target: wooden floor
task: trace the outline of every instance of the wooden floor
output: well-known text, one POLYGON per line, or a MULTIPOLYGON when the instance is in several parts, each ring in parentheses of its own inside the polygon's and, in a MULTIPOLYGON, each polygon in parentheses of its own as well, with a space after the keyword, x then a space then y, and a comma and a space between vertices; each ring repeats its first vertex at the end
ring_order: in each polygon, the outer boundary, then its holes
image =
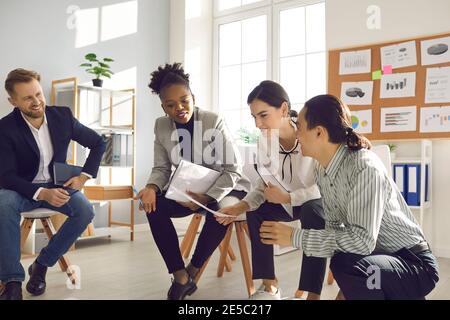
MULTIPOLYGON (((31 297, 24 289, 24 299, 129 299, 166 299, 167 291, 171 283, 162 259, 154 243, 151 234, 147 232, 136 232, 135 242, 130 242, 128 235, 117 235, 110 238, 86 240, 78 244, 77 250, 69 253, 71 263, 80 267, 81 275, 81 289, 69 290, 66 285, 66 276, 56 267, 49 269, 47 277, 47 292, 39 297, 31 297)), ((247 297, 241 262, 237 253, 238 260, 233 263, 233 270, 225 273, 222 278, 215 277, 219 254, 215 252, 208 266, 199 283, 199 290, 188 299, 218 299, 223 300, 246 299, 247 297)), ((275 258, 277 274, 284 299, 292 298, 298 285, 299 273, 299 268, 301 260, 300 251, 295 251, 275 258)), ((429 295, 428 299, 450 299, 450 259, 439 259, 441 279, 436 289, 429 295)), ((336 284, 330 285, 324 284, 322 299, 334 299, 338 291, 336 284)), ((23 264, 26 269, 34 259, 24 259, 23 264)), ((238 254, 236 242, 233 235, 233 247, 238 254)), ((255 282, 256 287, 260 284, 255 282)))

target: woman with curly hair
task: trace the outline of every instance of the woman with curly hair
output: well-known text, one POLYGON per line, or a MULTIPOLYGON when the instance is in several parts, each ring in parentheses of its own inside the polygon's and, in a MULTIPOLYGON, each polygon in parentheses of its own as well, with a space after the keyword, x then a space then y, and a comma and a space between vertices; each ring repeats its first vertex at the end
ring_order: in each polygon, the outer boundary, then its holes
POLYGON ((168 186, 173 167, 177 167, 182 159, 219 171, 221 175, 206 193, 202 194, 189 192, 190 197, 216 211, 224 201, 229 202, 231 197, 236 202, 243 198, 250 186, 249 181, 243 177, 239 156, 231 135, 224 122, 217 114, 195 107, 195 99, 190 87, 189 75, 185 73, 180 63, 162 65, 151 74, 152 78, 149 86, 153 93, 158 95, 161 101, 161 106, 166 115, 157 119, 154 128, 155 137, 154 146, 154 165, 146 187, 136 196, 142 200, 141 210, 145 210, 154 239, 170 273, 173 274, 174 279, 168 293, 168 300, 181 300, 194 293, 197 288, 194 280, 199 270, 224 238, 227 228, 217 222, 213 215, 207 213, 206 221, 198 239, 194 254, 189 264, 185 266, 179 247, 178 237, 171 218, 185 217, 198 212, 199 206, 192 202, 178 202, 164 197, 168 186))

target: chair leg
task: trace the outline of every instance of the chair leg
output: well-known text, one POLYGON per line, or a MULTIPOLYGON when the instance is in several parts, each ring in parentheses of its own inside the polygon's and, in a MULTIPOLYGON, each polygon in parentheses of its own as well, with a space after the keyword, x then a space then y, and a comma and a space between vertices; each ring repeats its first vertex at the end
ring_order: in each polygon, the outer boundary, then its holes
MULTIPOLYGON (((224 239, 222 240, 221 247, 222 245, 221 252, 217 271, 217 275, 218 277, 222 277, 223 276, 224 268, 225 268, 227 263, 228 247, 230 246, 230 242, 231 238, 233 224, 230 224, 227 229, 224 239)), ((229 269, 231 270, 231 265, 229 269)), ((227 270, 228 272, 228 267, 227 270)))
POLYGON ((196 284, 198 283, 200 279, 202 274, 206 268, 208 264, 211 257, 211 255, 205 262, 201 268, 199 270, 196 275, 194 279, 193 279, 196 284))
POLYGON ((228 246, 228 255, 231 260, 234 261, 236 260, 236 256, 231 246, 228 246))
MULTIPOLYGON (((228 248, 230 247, 229 243, 227 243, 223 240, 219 246, 220 258, 223 254, 225 256, 224 261, 224 266, 227 272, 231 272, 232 270, 232 264, 231 266, 232 260, 228 257, 229 252, 228 248)), ((220 263, 219 261, 218 271, 219 273, 219 269, 220 263)), ((222 274, 223 272, 223 266, 222 268, 222 274)))
POLYGON ((195 239, 195 235, 196 235, 199 228, 202 217, 203 216, 199 214, 195 214, 190 223, 181 243, 180 248, 181 255, 186 259, 189 257, 195 239))
POLYGON ((328 273, 327 279, 327 283, 328 285, 332 285, 334 281, 334 277, 331 270, 328 273))
MULTIPOLYGON (((71 265, 69 259, 64 255, 63 254, 58 261, 60 267, 62 271, 66 273, 69 279, 71 280, 72 284, 76 284, 76 276, 75 274, 70 268, 71 265)), ((41 221, 48 238, 50 240, 55 234, 56 233, 51 221, 50 218, 42 218, 41 221)))
POLYGON ((237 239, 239 247, 242 263, 245 278, 248 294, 250 296, 255 292, 252 276, 251 266, 246 243, 244 232, 245 227, 243 227, 244 222, 235 222, 236 232, 237 239))
POLYGON ((21 226, 21 241, 20 246, 21 250, 22 250, 27 239, 31 231, 34 221, 34 219, 25 218, 22 223, 21 226))
POLYGON ((303 296, 304 291, 300 290, 297 289, 295 293, 295 298, 299 299, 300 298, 303 296))

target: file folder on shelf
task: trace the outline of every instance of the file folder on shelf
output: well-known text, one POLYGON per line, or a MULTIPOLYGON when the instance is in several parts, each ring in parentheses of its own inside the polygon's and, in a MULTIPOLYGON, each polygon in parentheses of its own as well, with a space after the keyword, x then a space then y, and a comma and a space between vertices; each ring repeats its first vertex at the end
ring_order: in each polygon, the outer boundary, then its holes
POLYGON ((393 166, 393 170, 394 180, 396 183, 398 188, 405 200, 406 202, 407 200, 407 180, 406 169, 406 165, 402 164, 396 164, 393 166))
POLYGON ((408 164, 407 167, 407 179, 408 183, 407 196, 407 204, 411 206, 419 206, 420 204, 420 191, 421 169, 421 165, 419 164, 408 164))

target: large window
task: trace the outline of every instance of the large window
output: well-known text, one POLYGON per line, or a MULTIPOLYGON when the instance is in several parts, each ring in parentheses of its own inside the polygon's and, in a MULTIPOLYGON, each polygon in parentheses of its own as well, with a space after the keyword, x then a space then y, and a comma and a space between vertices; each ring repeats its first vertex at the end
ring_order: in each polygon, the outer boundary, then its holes
POLYGON ((325 4, 321 1, 284 1, 216 0, 215 37, 215 66, 214 104, 225 118, 229 127, 238 138, 240 131, 251 131, 256 128, 247 105, 247 97, 251 90, 261 81, 271 79, 281 83, 289 93, 294 109, 299 110, 309 98, 326 92, 325 9, 325 4))

